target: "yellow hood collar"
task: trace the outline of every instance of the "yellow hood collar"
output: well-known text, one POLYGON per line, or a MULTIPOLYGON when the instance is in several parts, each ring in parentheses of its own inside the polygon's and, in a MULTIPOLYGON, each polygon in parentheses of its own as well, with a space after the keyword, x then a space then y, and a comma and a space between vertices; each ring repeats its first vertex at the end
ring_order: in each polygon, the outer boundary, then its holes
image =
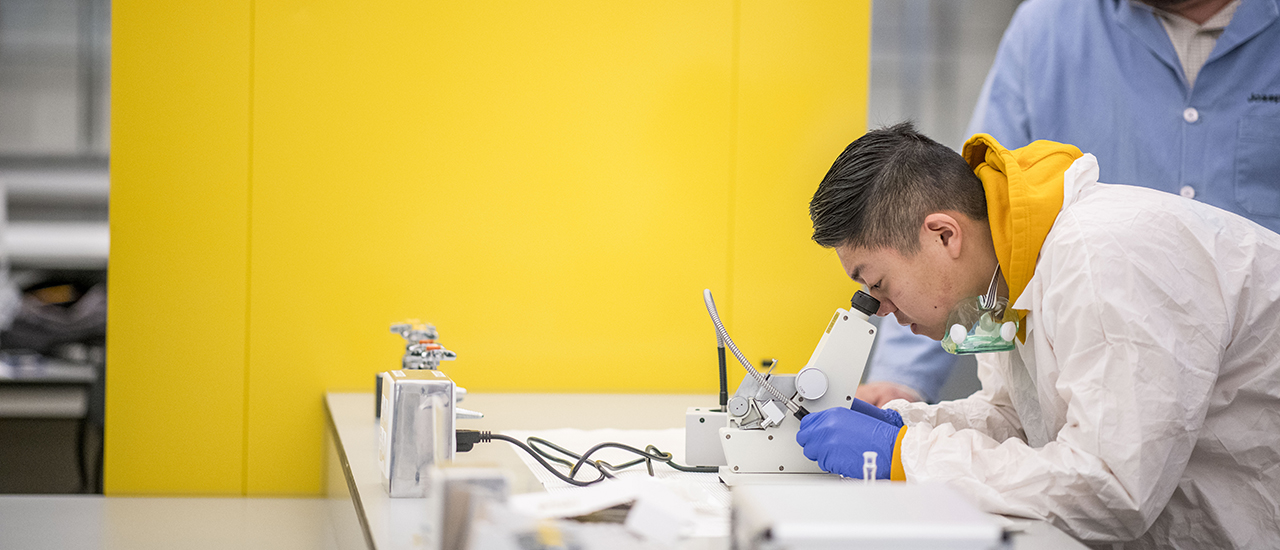
MULTIPOLYGON (((1040 249, 1063 205, 1064 193, 1064 173, 1083 153, 1074 146, 1048 141, 1036 141, 1025 147, 1010 151, 1002 146, 989 134, 976 134, 965 143, 962 155, 982 182, 987 200, 988 219, 998 261, 1009 289, 1009 304, 1015 303, 1033 276, 1040 249)), ((1026 311, 1018 311, 1019 318, 1025 317, 1026 311)), ((1025 333, 1020 332, 1020 338, 1025 339, 1025 333)))

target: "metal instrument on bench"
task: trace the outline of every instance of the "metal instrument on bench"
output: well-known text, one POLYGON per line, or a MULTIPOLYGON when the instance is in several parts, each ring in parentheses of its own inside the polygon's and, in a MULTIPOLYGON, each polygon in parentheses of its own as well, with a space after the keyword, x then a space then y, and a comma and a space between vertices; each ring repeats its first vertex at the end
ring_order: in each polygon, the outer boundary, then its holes
POLYGON ((378 377, 376 414, 379 419, 379 460, 385 486, 392 497, 424 497, 429 487, 428 473, 432 467, 454 458, 456 447, 455 432, 457 419, 482 419, 484 414, 457 407, 467 392, 438 368, 441 362, 456 359, 457 354, 438 343, 438 333, 433 325, 411 320, 391 325, 391 331, 405 339, 406 346, 401 368, 380 373, 378 377))

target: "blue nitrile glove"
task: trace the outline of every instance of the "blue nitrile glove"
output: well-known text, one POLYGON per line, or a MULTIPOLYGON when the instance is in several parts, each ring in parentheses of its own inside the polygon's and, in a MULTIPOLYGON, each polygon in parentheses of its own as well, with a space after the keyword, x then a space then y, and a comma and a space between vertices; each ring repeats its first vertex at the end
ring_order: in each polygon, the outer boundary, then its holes
POLYGON ((806 415, 802 420, 795 440, 802 446, 805 457, 817 461, 822 470, 848 477, 862 479, 863 451, 877 451, 876 479, 890 479, 892 457, 899 428, 878 419, 850 409, 835 407, 806 415))
POLYGON ((896 410, 888 409, 882 409, 862 400, 855 398, 850 408, 855 411, 882 421, 894 426, 900 428, 904 425, 901 415, 896 410))

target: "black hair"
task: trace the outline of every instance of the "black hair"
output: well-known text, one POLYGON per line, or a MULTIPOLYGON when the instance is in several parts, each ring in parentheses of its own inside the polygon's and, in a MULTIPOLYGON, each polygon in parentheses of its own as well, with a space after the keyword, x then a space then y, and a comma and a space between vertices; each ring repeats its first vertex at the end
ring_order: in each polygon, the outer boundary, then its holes
POLYGON ((850 144, 838 157, 818 187, 810 204, 810 214, 814 229, 813 240, 824 247, 851 246, 869 248, 889 247, 905 254, 914 254, 919 248, 919 231, 925 217, 932 213, 947 210, 959 212, 975 220, 987 220, 986 198, 982 183, 958 153, 918 132, 909 121, 870 131, 850 144))

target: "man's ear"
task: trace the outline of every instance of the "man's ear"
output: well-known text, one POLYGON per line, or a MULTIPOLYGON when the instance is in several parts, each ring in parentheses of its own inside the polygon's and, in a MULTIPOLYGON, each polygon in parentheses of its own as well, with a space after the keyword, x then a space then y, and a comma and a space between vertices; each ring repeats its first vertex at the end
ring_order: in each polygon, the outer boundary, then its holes
POLYGON ((963 234, 959 221, 953 216, 947 213, 936 212, 926 216, 921 228, 921 244, 926 245, 930 243, 941 245, 952 259, 960 257, 963 234))

